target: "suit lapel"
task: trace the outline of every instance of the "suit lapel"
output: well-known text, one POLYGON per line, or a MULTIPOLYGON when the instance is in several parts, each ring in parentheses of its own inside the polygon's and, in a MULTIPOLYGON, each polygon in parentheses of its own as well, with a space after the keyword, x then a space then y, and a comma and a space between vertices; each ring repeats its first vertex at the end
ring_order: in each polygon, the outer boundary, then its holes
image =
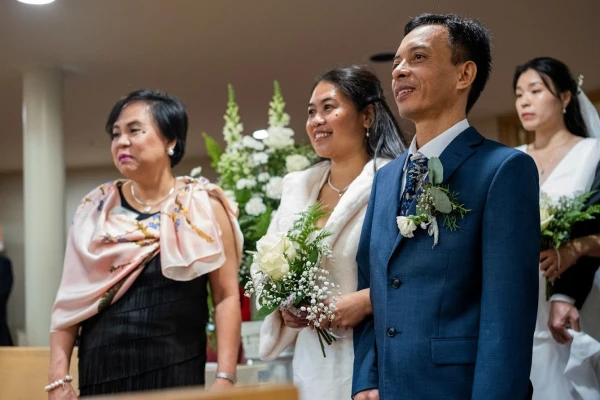
POLYGON ((443 179, 443 183, 446 183, 461 164, 475 151, 474 147, 485 139, 480 135, 475 128, 470 127, 464 131, 454 140, 449 144, 439 157, 444 170, 443 179))
MULTIPOLYGON (((461 164, 472 155, 475 151, 474 147, 484 141, 484 137, 479 134, 475 128, 469 127, 453 140, 446 148, 439 157, 444 170, 443 179, 443 184, 447 183, 451 177, 461 164)), ((394 217, 394 223, 396 226, 397 238, 388 261, 388 266, 405 238, 401 235, 397 226, 396 220, 394 217)), ((399 188, 390 192, 397 193, 396 201, 400 204, 400 193, 399 193, 403 172, 404 160, 400 165, 400 170, 396 172, 401 179, 397 179, 399 188)), ((407 215, 414 215, 416 212, 417 199, 415 198, 411 204, 407 215)), ((405 160, 408 152, 405 152, 402 159, 405 160)), ((396 215, 399 216, 399 205, 396 215)))
POLYGON ((383 204, 385 208, 386 204, 389 211, 386 217, 386 225, 390 225, 389 231, 394 235, 395 233, 395 242, 392 248, 392 252, 390 254, 390 258, 402 240, 403 236, 399 233, 399 229, 397 225, 396 219, 400 212, 401 196, 403 173, 404 166, 408 155, 408 151, 405 151, 397 160, 394 167, 397 169, 392 172, 392 176, 396 178, 390 184, 390 190, 386 192, 387 196, 384 197, 383 204))

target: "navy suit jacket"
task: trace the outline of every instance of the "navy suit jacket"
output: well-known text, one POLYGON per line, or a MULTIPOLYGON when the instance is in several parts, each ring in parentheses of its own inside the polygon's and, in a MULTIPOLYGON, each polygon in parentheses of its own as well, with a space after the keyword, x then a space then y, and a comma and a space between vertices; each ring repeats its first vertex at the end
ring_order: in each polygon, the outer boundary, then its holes
MULTIPOLYGON (((525 399, 528 392, 533 340, 537 309, 540 230, 538 172, 531 157, 522 152, 485 139, 471 126, 452 141, 440 156, 444 169, 444 183, 458 194, 458 200, 470 210, 463 220, 458 219, 459 228, 453 232, 443 226, 443 217, 438 217, 440 229, 439 244, 432 248, 434 239, 419 227, 412 238, 404 238, 399 232, 396 220, 398 214, 401 183, 406 153, 379 170, 376 175, 357 253, 359 290, 369 287, 374 316, 364 321, 354 331, 355 362, 352 394, 378 387, 381 400, 406 399, 483 399, 488 400, 525 399)), ((415 213, 416 202, 412 203, 408 216, 415 213)))

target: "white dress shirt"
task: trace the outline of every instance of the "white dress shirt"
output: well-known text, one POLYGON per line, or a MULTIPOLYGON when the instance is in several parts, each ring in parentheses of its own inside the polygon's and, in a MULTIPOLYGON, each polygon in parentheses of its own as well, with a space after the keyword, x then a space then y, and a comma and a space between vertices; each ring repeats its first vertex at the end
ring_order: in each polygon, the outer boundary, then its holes
POLYGON ((427 143, 419 149, 417 149, 416 140, 416 136, 414 137, 408 150, 408 154, 403 169, 402 186, 401 194, 404 193, 408 163, 417 153, 426 157, 429 159, 432 157, 439 157, 446 148, 456 137, 470 126, 466 118, 462 120, 427 143))

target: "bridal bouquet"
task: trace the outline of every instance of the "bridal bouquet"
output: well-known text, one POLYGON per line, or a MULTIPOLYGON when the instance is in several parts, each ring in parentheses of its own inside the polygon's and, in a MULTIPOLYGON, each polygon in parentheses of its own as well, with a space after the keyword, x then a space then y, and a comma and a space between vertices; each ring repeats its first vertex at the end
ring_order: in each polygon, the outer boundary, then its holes
MULTIPOLYGON (((585 207, 586 202, 593 192, 587 192, 574 197, 561 196, 554 202, 546 193, 541 193, 540 204, 541 238, 541 250, 553 249, 557 249, 562 245, 570 241, 572 228, 575 223, 587 220, 594 219, 596 214, 600 214, 600 205, 593 205, 589 207, 585 207)), ((546 277, 546 300, 549 300, 553 293, 553 282, 546 277)))
MULTIPOLYGON (((242 135, 243 127, 240 121, 239 112, 232 86, 228 85, 228 101, 223 134, 226 146, 223 150, 219 143, 205 133, 203 134, 207 150, 212 159, 212 166, 216 168, 219 177, 217 182, 229 198, 237 202, 240 210, 239 223, 244 236, 244 250, 256 249, 256 242, 266 234, 273 212, 278 209, 282 193, 282 184, 283 176, 290 172, 302 170, 313 164, 318 158, 309 144, 296 144, 293 137, 295 132, 289 127, 290 117, 284 110, 285 106, 279 85, 275 80, 274 85, 274 95, 269 107, 268 136, 263 140, 258 140, 249 135, 242 135)), ((240 268, 239 277, 242 287, 250 280, 250 267, 252 260, 251 255, 246 255, 240 268)), ((200 167, 192 170, 192 176, 199 175, 201 171, 200 167)))
POLYGON ((254 276, 246 285, 246 296, 256 295, 260 306, 257 317, 262 318, 280 309, 288 311, 297 316, 304 316, 316 330, 324 357, 326 357, 324 343, 330 344, 337 339, 327 329, 322 327, 323 323, 334 319, 336 295, 340 295, 339 288, 329 280, 329 272, 321 266, 323 260, 331 256, 331 249, 323 241, 330 233, 315 226, 317 221, 327 214, 319 203, 300 213, 289 232, 280 232, 266 235, 258 241, 256 251, 251 252, 253 263, 253 268, 257 271, 254 276))

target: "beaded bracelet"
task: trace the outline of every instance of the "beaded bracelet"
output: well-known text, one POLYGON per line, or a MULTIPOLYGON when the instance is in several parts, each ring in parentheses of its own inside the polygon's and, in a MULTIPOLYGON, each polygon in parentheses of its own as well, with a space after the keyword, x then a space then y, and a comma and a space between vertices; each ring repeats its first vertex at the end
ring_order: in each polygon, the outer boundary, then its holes
POLYGON ((64 387, 66 383, 71 382, 72 382, 73 378, 69 375, 66 375, 65 378, 55 381, 46 386, 45 387, 45 392, 49 392, 55 389, 60 386, 64 387))

